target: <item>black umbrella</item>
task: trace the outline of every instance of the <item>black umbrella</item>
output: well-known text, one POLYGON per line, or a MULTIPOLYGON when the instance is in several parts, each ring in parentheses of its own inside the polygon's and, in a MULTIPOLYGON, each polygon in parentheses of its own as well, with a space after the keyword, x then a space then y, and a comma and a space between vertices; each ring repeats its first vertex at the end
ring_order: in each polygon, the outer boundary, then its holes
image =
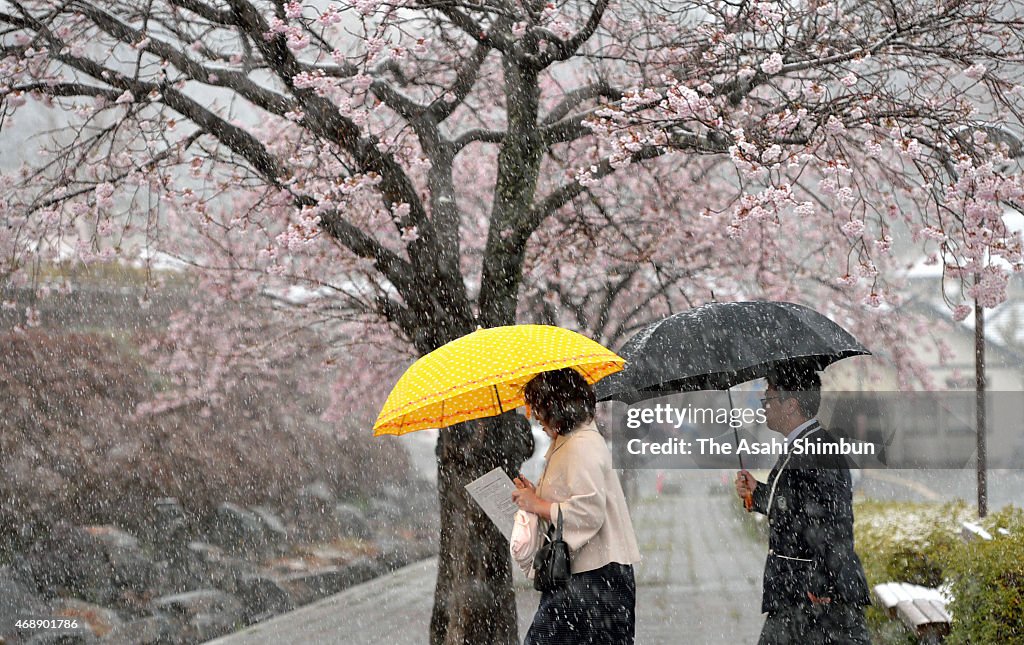
POLYGON ((712 303, 650 323, 628 340, 617 353, 627 360, 624 370, 603 379, 596 384, 598 400, 616 400, 631 403, 670 393, 703 390, 726 390, 735 385, 776 372, 791 370, 821 370, 832 363, 847 357, 871 354, 850 333, 822 314, 804 306, 786 302, 750 301, 712 303))

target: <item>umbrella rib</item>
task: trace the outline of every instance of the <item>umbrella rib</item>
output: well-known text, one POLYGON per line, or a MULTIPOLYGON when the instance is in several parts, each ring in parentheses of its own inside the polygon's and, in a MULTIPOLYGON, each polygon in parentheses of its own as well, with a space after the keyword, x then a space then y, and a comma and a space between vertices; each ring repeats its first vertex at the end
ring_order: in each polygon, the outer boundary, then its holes
POLYGON ((499 410, 500 414, 504 414, 503 406, 502 406, 499 393, 496 384, 492 385, 499 410))
POLYGON ((584 369, 582 365, 576 365, 578 366, 573 366, 580 372, 582 372, 582 374, 588 382, 591 382, 591 377, 589 373, 584 369))

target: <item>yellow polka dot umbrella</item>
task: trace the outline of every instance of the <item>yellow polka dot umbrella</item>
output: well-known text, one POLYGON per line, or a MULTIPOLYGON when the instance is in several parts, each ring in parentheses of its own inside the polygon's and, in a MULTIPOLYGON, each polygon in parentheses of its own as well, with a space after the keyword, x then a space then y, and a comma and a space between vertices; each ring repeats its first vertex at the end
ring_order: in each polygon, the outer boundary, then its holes
POLYGON ((515 325, 478 330, 453 341, 418 359, 403 375, 390 393, 374 426, 374 435, 393 434, 398 435, 422 429, 446 427, 463 421, 497 415, 524 405, 523 387, 537 373, 569 367, 575 368, 591 385, 607 375, 623 370, 624 359, 592 340, 570 330, 547 325, 515 325))

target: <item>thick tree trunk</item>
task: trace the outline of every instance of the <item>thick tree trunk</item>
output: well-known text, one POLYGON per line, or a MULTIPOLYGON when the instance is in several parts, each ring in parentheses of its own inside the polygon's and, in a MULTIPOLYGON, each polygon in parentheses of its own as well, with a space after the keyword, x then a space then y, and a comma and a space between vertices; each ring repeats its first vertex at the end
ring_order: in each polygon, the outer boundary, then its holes
POLYGON ((501 417, 469 422, 442 430, 438 442, 438 485, 441 519, 439 564, 430 634, 431 645, 513 645, 519 642, 515 598, 512 586, 512 571, 507 541, 466 492, 463 486, 500 464, 511 477, 516 474, 520 465, 534 450, 528 422, 516 413, 507 413, 501 417))
MULTIPOLYGON (((464 490, 466 484, 499 465, 512 477, 534 449, 528 422, 517 414, 507 413, 501 417, 470 422, 442 430, 438 442, 438 487, 441 517, 439 566, 431 628, 431 645, 513 645, 519 642, 508 542, 464 490)), ((500 152, 495 199, 482 270, 478 322, 487 327, 514 323, 525 248, 525 235, 513 235, 508 242, 502 232, 523 227, 518 217, 529 209, 535 190, 542 152, 535 135, 538 93, 536 74, 507 62, 506 67, 506 90, 509 95, 509 134, 500 152)), ((455 204, 442 201, 441 197, 455 198, 453 189, 449 195, 437 195, 437 221, 455 223, 454 212, 445 215, 455 204)), ((450 182, 450 160, 441 158, 435 180, 450 182)), ((448 229, 447 242, 457 242, 457 227, 448 229)), ((456 263, 439 261, 449 271, 458 271, 456 263)), ((442 312, 453 308, 438 304, 442 312)))

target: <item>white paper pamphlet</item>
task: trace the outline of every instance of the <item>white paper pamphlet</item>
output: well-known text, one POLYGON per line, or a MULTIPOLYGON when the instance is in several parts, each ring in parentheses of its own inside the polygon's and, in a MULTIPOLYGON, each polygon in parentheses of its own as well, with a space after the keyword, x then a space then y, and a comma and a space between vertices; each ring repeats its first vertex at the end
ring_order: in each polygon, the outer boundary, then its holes
POLYGON ((515 485, 501 467, 497 467, 465 486, 467 491, 506 538, 510 540, 514 522, 514 517, 518 507, 512 499, 512 493, 515 489, 515 485))

